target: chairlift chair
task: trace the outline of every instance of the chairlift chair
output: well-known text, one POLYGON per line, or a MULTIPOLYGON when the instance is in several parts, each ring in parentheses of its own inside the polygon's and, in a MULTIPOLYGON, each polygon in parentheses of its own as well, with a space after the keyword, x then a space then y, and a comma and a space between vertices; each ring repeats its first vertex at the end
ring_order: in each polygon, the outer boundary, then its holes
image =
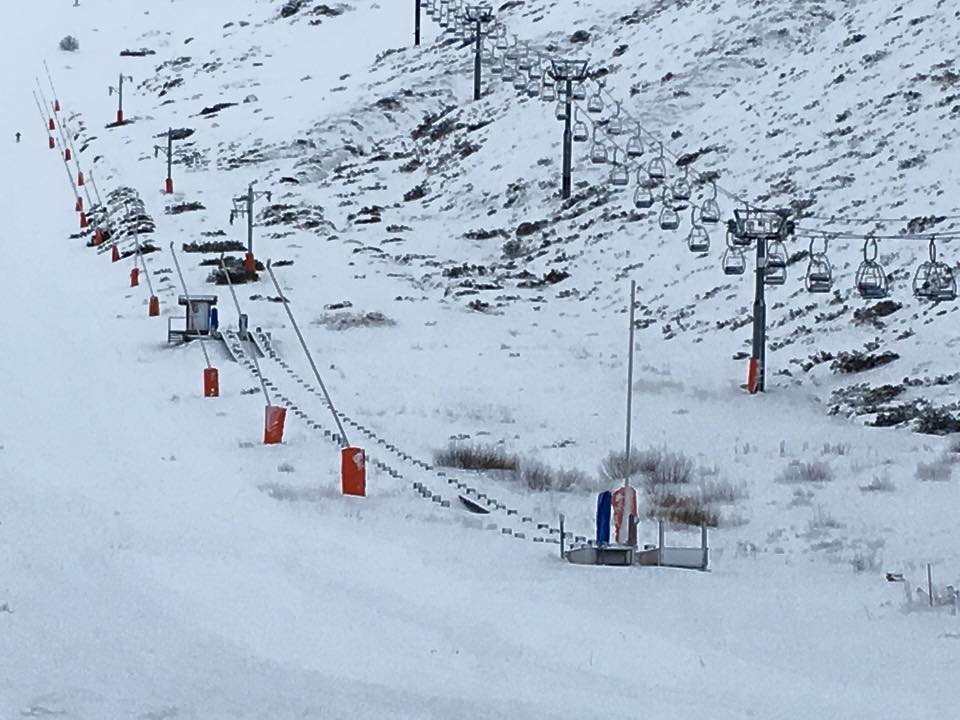
POLYGON ((518 38, 513 35, 512 42, 508 46, 505 52, 505 56, 508 61, 512 63, 516 63, 519 57, 520 53, 518 38))
POLYGON ((700 212, 701 218, 701 222, 709 224, 715 224, 721 221, 721 211, 717 199, 717 189, 715 183, 711 183, 713 192, 712 197, 705 200, 701 206, 700 212))
POLYGON ((634 204, 637 209, 650 209, 655 203, 655 199, 651 190, 642 186, 638 186, 635 191, 634 196, 634 204))
POLYGON ((567 104, 563 99, 559 99, 555 107, 555 116, 557 120, 564 121, 567 119, 567 104))
POLYGON ((528 79, 525 72, 518 66, 516 75, 513 81, 513 86, 516 91, 525 93, 528 82, 528 79))
POLYGON ((618 188, 627 186, 629 183, 629 172, 626 166, 619 163, 617 158, 618 152, 614 147, 613 156, 611 160, 613 166, 610 174, 609 181, 611 185, 618 188))
POLYGON ((621 116, 621 102, 617 101, 615 112, 608 122, 606 129, 607 135, 618 136, 623 134, 623 122, 621 116))
POLYGON ((579 109, 575 115, 576 121, 573 130, 573 141, 581 143, 590 139, 589 130, 586 123, 580 118, 579 109))
POLYGON ((517 75, 517 71, 514 62, 510 60, 506 54, 502 56, 501 71, 503 82, 508 83, 512 83, 515 79, 517 75))
POLYGON ((661 230, 675 230, 679 228, 680 222, 680 217, 678 212, 671 206, 664 190, 662 196, 663 206, 660 213, 658 222, 661 230))
POLYGON ((598 88, 597 92, 589 98, 587 106, 587 111, 592 114, 601 114, 604 109, 604 102, 601 93, 601 89, 598 88))
POLYGON ((504 65, 503 63, 504 59, 502 52, 499 53, 495 50, 491 52, 490 66, 489 71, 496 76, 502 73, 504 65))
POLYGON ((552 102, 556 101, 558 97, 556 84, 547 80, 546 75, 542 81, 540 92, 541 99, 546 102, 552 102))
POLYGON ((827 293, 831 291, 833 282, 832 267, 827 256, 826 239, 823 251, 819 252, 814 250, 814 240, 811 238, 809 256, 809 261, 805 278, 806 290, 811 293, 827 293))
POLYGON ((529 98, 536 98, 540 96, 541 92, 541 78, 531 77, 527 81, 525 90, 526 94, 529 98))
POLYGON ((684 203, 690 199, 692 192, 688 179, 688 171, 685 169, 684 175, 673 183, 672 193, 674 201, 684 203))
POLYGON ((768 285, 777 286, 785 284, 787 277, 787 254, 786 249, 782 241, 778 240, 768 243, 764 272, 764 283, 768 285))
POLYGON ((708 252, 710 248, 710 240, 708 232, 703 226, 698 224, 693 226, 687 238, 687 244, 690 251, 698 254, 708 252))
POLYGON ((591 162, 595 164, 606 164, 609 160, 609 158, 606 146, 602 140, 597 137, 596 132, 594 132, 593 142, 591 146, 590 157, 591 162))
POLYGON ((957 294, 955 274, 949 265, 938 260, 935 239, 931 238, 929 246, 929 260, 921 264, 918 268, 913 280, 913 290, 916 297, 936 301, 956 301, 957 294))
POLYGON ((581 101, 585 99, 587 94, 585 84, 582 82, 578 82, 573 84, 573 99, 576 100, 581 101))
POLYGON ((528 49, 525 48, 523 52, 518 59, 517 63, 520 70, 526 72, 530 71, 535 63, 528 49))
POLYGON ((667 171, 663 153, 663 146, 660 142, 660 155, 649 162, 647 168, 647 173, 650 178, 658 183, 662 181, 666 178, 667 171))
POLYGON ((723 255, 721 261, 724 274, 730 276, 739 276, 745 273, 747 264, 745 255, 741 249, 737 247, 731 247, 728 239, 728 246, 723 255))
POLYGON ((628 142, 626 150, 628 157, 633 158, 637 158, 643 155, 644 150, 640 127, 638 124, 636 132, 630 139, 628 142))
POLYGON ((500 25, 496 37, 496 49, 502 52, 507 50, 510 45, 505 25, 500 25))
POLYGON ((858 269, 855 277, 856 287, 862 298, 871 300, 886 298, 889 290, 886 272, 877 260, 879 252, 878 246, 875 238, 869 238, 864 242, 863 253, 863 260, 858 269))
POLYGON ((874 260, 865 260, 859 267, 856 274, 856 287, 862 298, 870 300, 886 298, 888 294, 888 285, 885 270, 874 260))

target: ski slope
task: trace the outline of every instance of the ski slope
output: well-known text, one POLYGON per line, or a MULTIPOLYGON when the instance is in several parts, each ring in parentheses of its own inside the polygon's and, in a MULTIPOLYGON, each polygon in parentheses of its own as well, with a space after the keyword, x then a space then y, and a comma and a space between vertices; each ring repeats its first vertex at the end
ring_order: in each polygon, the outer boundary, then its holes
MULTIPOLYGON (((280 2, 207 0, 202 3, 87 0, 17 8, 3 53, 0 161, 5 169, 0 398, 0 717, 197 719, 646 717, 890 718, 947 716, 960 700, 952 670, 960 629, 950 610, 926 611, 882 571, 905 572, 912 594, 933 562, 937 586, 957 585, 956 480, 922 481, 916 471, 949 455, 950 439, 876 427, 827 411, 831 391, 849 383, 821 366, 793 377, 772 374, 796 356, 857 347, 878 337, 903 357, 867 376, 872 385, 951 372, 952 310, 922 306, 901 286, 895 297, 905 307, 885 329, 852 325, 855 242, 839 275, 849 312, 797 335, 810 347, 771 351, 770 393, 759 399, 743 395, 744 363, 731 360, 750 333, 717 326, 750 303, 750 282, 722 287, 715 248, 707 259, 690 256, 680 235, 663 236, 652 217, 628 218, 629 200, 615 198, 578 214, 556 200, 559 131, 551 108, 495 85, 479 104, 468 104, 471 58, 426 21, 424 48, 412 50, 411 2, 351 2, 340 15, 279 17, 280 2), (372 444, 367 451, 403 471, 399 478, 372 466, 366 499, 340 497, 337 448, 304 419, 331 424, 324 404, 293 376, 312 380, 287 319, 268 280, 238 288, 243 310, 265 331, 290 371, 268 356, 263 371, 305 416, 290 414, 283 446, 262 446, 263 400, 249 371, 211 343, 222 397, 204 399, 200 347, 166 345, 166 318, 180 315, 168 244, 243 238, 243 223, 228 224, 232 201, 253 179, 280 204, 309 208, 293 223, 257 222, 256 257, 294 262, 275 269, 340 410, 413 457, 428 460, 452 438, 494 443, 552 466, 594 471, 608 451, 622 447, 627 278, 637 277, 647 325, 637 336, 634 444, 672 448, 745 492, 711 535, 711 572, 573 567, 518 521, 524 515, 553 521, 563 511, 578 533, 591 534, 593 490, 533 493, 502 478, 453 473, 519 511, 482 520, 421 498, 410 486, 421 481, 453 498, 443 479, 372 444), (29 96, 46 60, 98 189, 135 188, 157 229, 142 236, 160 249, 144 257, 161 301, 162 317, 147 318, 147 289, 127 287, 132 258, 115 264, 79 239, 73 196, 29 96), (174 197, 163 196, 164 167, 152 147, 170 126, 196 130, 176 151, 174 197), (803 489, 775 480, 793 460, 828 462, 835 480, 803 489), (550 221, 512 268, 501 250, 521 222, 550 221), (457 128, 431 142, 411 137, 426 115, 450 108, 457 128), (106 89, 121 71, 135 77, 124 99, 129 125, 107 130, 116 108, 106 89), (383 313, 386 324, 335 330, 347 312, 383 313), (555 267, 571 274, 557 285, 522 285, 555 267), (880 475, 894 482, 893 493, 860 490, 880 475), (67 32, 81 41, 75 55, 55 49, 67 32), (120 59, 119 50, 143 46, 157 55, 120 59), (165 208, 192 201, 206 209, 173 215, 165 208), (401 199, 419 183, 429 188, 421 202, 401 199), (215 114, 199 114, 219 101, 238 103, 215 114), (850 565, 865 556, 876 564, 859 574, 850 565)), ((730 94, 744 93, 745 61, 697 72, 685 64, 706 47, 741 38, 740 25, 822 24, 824 31, 777 62, 804 62, 791 104, 814 98, 833 74, 834 48, 876 13, 878 3, 809 3, 804 14, 728 1, 714 5, 718 24, 702 19, 703 3, 648 4, 653 15, 640 25, 621 21, 638 6, 616 0, 601 7, 566 0, 548 5, 529 1, 503 12, 513 31, 543 46, 585 26, 594 38, 582 53, 606 58, 619 43, 647 50, 643 62, 628 55, 607 86, 625 100, 634 82, 659 95, 641 112, 653 128, 727 146, 716 163, 733 192, 758 197, 792 161, 779 159, 757 179, 737 160, 743 147, 799 144, 815 153, 792 177, 803 188, 845 168, 813 171, 837 150, 806 129, 779 141, 747 114, 714 123, 730 94), (652 89, 674 67, 695 97, 652 89)), ((823 189, 822 212, 928 213, 952 210, 933 188, 954 173, 932 140, 922 182, 905 191, 885 164, 841 201, 823 189), (854 205, 875 193, 890 204, 854 205)), ((217 292, 223 326, 237 325, 227 289, 207 283, 206 257, 178 251, 191 292, 217 292)), ((920 141, 925 110, 902 126, 881 114, 873 121, 893 146, 920 141)), ((779 70, 771 55, 750 92, 770 104, 779 70)), ((945 35, 950 10, 931 0, 910 7, 945 35)), ((796 272, 770 315, 805 306, 796 272)), ((909 389, 948 405, 956 388, 952 383, 909 389)), ((602 179, 602 171, 579 163, 574 181, 602 179)), ((772 342, 791 337, 803 318, 772 330, 772 342)), ((919 41, 907 34, 889 52, 908 52, 919 41)), ((828 123, 812 108, 795 123, 828 123)), ((941 62, 933 40, 919 61, 941 62)), ((654 523, 644 522, 640 542, 655 541, 654 523)), ((907 268, 914 245, 890 261, 907 268)))

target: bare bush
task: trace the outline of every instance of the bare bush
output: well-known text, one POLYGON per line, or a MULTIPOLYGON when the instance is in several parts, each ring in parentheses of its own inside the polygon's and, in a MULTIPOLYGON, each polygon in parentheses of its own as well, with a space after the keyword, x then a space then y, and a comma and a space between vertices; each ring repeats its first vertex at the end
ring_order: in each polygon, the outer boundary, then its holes
POLYGON ((829 511, 825 510, 823 506, 818 506, 814 515, 808 524, 808 529, 812 532, 834 529, 839 529, 844 527, 829 511))
POLYGON ((859 552, 854 555, 850 562, 853 571, 858 574, 867 572, 874 573, 879 573, 881 569, 882 564, 877 555, 876 550, 873 550, 868 553, 859 552))
POLYGON ((62 51, 73 52, 77 51, 79 48, 79 42, 73 35, 67 35, 60 40, 59 47, 62 51))
POLYGON ((675 453, 671 451, 652 451, 645 454, 642 461, 642 472, 645 477, 645 482, 648 488, 680 486, 690 484, 694 477, 694 464, 690 459, 680 453, 675 453))
POLYGON ((619 483, 629 478, 647 474, 657 463, 660 452, 655 450, 641 452, 632 448, 628 467, 625 451, 612 451, 601 461, 600 475, 603 479, 611 483, 619 483))
POLYGON ((820 461, 806 462, 792 461, 781 473, 777 478, 777 482, 789 484, 819 484, 833 480, 833 472, 828 463, 820 461))
POLYGON ((502 470, 515 471, 518 467, 518 457, 507 454, 502 447, 490 445, 477 444, 473 445, 452 443, 444 450, 434 452, 434 463, 439 466, 456 468, 468 470, 502 470))
POLYGON ((652 495, 648 495, 648 504, 647 513, 648 517, 683 525, 699 526, 705 524, 711 527, 717 527, 719 523, 719 515, 699 493, 679 493, 661 490, 652 495))
POLYGON ((716 480, 702 483, 699 489, 700 495, 704 502, 713 505, 733 504, 742 499, 746 498, 748 494, 746 489, 743 485, 735 486, 729 482, 725 481, 716 480))
POLYGON ((918 463, 915 473, 917 479, 923 481, 936 481, 941 482, 950 480, 952 476, 953 465, 947 460, 938 460, 930 463, 918 463))
POLYGON ((885 471, 883 474, 873 477, 872 481, 866 485, 859 486, 862 492, 893 492, 896 490, 896 486, 887 473, 885 471))
POLYGON ((522 461, 516 477, 529 489, 540 492, 553 490, 564 492, 575 490, 591 490, 596 488, 597 484, 591 477, 582 471, 565 469, 555 470, 544 464, 536 461, 522 461))

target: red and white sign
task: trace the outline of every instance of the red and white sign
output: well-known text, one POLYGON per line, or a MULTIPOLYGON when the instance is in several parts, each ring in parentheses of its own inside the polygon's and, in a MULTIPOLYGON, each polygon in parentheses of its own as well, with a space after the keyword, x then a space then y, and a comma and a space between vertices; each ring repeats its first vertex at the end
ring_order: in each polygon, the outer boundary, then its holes
POLYGON ((636 524, 630 522, 630 518, 636 518, 638 510, 637 492, 632 486, 624 486, 612 491, 612 502, 614 529, 614 538, 616 543, 626 545, 632 544, 636 541, 631 536, 631 526, 636 524))

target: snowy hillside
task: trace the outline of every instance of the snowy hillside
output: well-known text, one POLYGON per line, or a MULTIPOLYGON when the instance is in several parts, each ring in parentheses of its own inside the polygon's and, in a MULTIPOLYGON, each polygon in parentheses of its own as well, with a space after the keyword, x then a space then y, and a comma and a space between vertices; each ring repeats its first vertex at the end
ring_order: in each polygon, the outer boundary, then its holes
MULTIPOLYGON (((85 1, 18 8, 3 54, 3 166, 4 348, 0 356, 0 718, 432 718, 647 717, 899 718, 945 716, 960 698, 950 671, 960 633, 951 596, 960 578, 956 531, 960 414, 954 303, 916 299, 910 285, 933 237, 941 260, 957 269, 960 209, 953 197, 960 77, 954 54, 958 11, 941 0, 777 3, 514 0, 498 5, 484 52, 484 97, 472 103, 473 49, 432 0, 424 0, 423 45, 413 48, 413 0, 85 1), (558 516, 565 513, 573 542, 591 538, 603 459, 623 447, 630 280, 638 283, 632 440, 646 462, 673 458, 686 473, 677 503, 703 503, 710 526, 711 572, 577 567, 559 561, 558 516), (690 252, 691 216, 715 193, 725 222, 743 202, 794 210, 786 285, 769 288, 768 392, 746 394, 754 276, 723 274, 724 223, 709 225, 710 250, 690 252), (573 198, 560 200, 561 128, 539 72, 555 56, 588 60, 591 75, 576 114, 591 140, 574 143, 573 198), (191 294, 216 294, 224 341, 205 344, 220 377, 220 398, 204 398, 202 348, 166 342, 184 314, 172 246, 191 294), (369 455, 368 498, 340 496, 338 426, 369 455), (438 452, 477 445, 519 462, 524 472, 480 472, 440 466, 438 452), (854 279, 869 235, 891 287, 888 299, 862 300, 854 279), (269 258, 340 415, 331 414, 264 265, 269 258), (231 213, 254 181, 256 279, 245 283, 246 218, 231 213), (258 346, 238 341, 235 305, 217 270, 224 250, 258 346), (264 392, 289 409, 283 445, 262 445, 264 392), (807 253, 825 248, 834 269, 831 293, 806 292, 807 253), (662 144, 668 178, 653 189, 648 171, 662 144), (164 193, 167 131, 173 130, 173 194, 164 193), (469 514, 456 498, 469 489, 492 512, 469 514), (680 228, 660 229, 665 205, 679 209, 680 228), (600 143, 626 165, 590 162, 600 143), (124 77, 124 123, 116 123, 116 85, 124 77), (690 200, 673 199, 678 180, 693 186, 690 200), (504 82, 514 56, 527 76, 504 82), (68 33, 80 43, 73 53, 56 48, 68 33), (159 297, 160 317, 147 316, 151 291, 159 297), (938 607, 927 607, 928 565, 938 607), (79 228, 78 194, 92 224, 79 228), (50 150, 45 115, 57 117, 50 150), (636 139, 644 154, 625 158, 636 139), (626 169, 628 186, 609 182, 626 169)), ((667 497, 647 490, 639 542, 653 544, 667 497)), ((699 527, 669 526, 671 542, 696 544, 699 527)))

